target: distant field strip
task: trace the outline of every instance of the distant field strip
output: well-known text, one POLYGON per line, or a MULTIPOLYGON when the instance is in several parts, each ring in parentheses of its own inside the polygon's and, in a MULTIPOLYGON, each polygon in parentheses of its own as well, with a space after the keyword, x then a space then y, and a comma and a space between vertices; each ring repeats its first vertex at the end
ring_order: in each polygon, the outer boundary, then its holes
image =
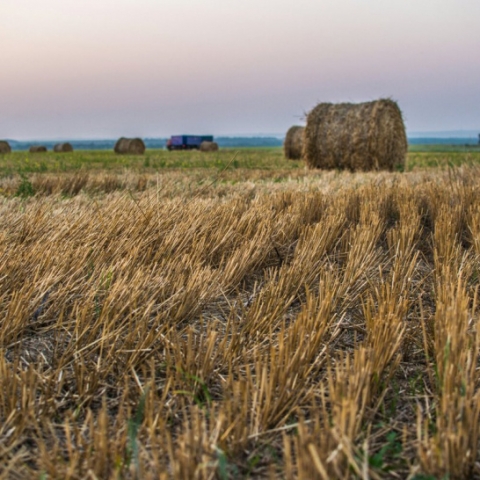
POLYGON ((448 169, 376 174, 325 173, 288 168, 252 170, 237 168, 203 174, 198 170, 158 173, 153 171, 36 173, 1 178, 0 215, 0 478, 123 479, 301 478, 306 479, 367 478, 480 478, 479 435, 480 391, 480 326, 477 300, 480 275, 480 169, 474 165, 448 169))
MULTIPOLYGON (((282 148, 240 148, 238 149, 222 149, 218 152, 180 151, 171 152, 164 150, 154 150, 148 149, 144 155, 117 155, 110 151, 77 151, 70 153, 58 153, 50 152, 39 154, 31 154, 27 152, 16 152, 6 155, 0 155, 0 179, 18 177, 18 175, 51 174, 62 174, 75 172, 84 175, 88 173, 91 179, 93 174, 104 173, 122 175, 128 173, 147 174, 175 170, 187 171, 194 169, 203 171, 220 170, 228 166, 229 170, 280 170, 287 171, 305 170, 304 161, 285 160, 282 148)), ((414 171, 418 169, 436 167, 450 167, 468 164, 476 165, 480 163, 480 148, 472 147, 469 151, 461 146, 447 148, 448 146, 430 146, 412 145, 408 154, 405 171, 414 171)))

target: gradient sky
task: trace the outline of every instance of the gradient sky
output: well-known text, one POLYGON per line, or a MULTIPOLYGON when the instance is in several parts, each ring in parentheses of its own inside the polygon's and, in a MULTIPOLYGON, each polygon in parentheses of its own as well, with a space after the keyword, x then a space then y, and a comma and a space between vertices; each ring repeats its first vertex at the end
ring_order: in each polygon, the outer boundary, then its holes
POLYGON ((399 102, 409 131, 480 129, 480 0, 114 0, 0 0, 0 138, 23 139, 60 138, 99 138, 134 135, 156 137, 179 133, 246 134, 283 132, 302 118, 319 101, 365 101, 389 96, 399 102))

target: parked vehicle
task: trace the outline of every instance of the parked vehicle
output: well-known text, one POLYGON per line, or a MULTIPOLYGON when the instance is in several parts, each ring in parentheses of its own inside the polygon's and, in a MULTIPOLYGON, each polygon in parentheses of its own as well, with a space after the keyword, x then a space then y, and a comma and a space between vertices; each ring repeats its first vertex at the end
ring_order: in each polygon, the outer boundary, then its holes
POLYGON ((204 141, 213 142, 213 135, 205 135, 201 136, 195 135, 176 135, 171 137, 167 141, 166 146, 168 150, 182 150, 199 149, 202 142, 204 141))

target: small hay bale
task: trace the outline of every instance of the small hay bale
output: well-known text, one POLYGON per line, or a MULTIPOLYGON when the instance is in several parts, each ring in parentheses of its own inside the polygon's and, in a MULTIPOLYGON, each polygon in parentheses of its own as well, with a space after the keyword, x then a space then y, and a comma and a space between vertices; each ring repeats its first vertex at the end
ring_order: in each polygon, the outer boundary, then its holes
POLYGON ((29 151, 31 153, 42 153, 47 152, 47 148, 45 146, 39 145, 32 145, 34 146, 30 146, 29 151))
POLYGON ((214 152, 219 150, 219 148, 218 143, 214 142, 206 141, 201 142, 201 143, 199 148, 201 152, 214 152))
POLYGON ((303 154, 304 140, 304 134, 305 128, 300 126, 292 126, 287 132, 284 142, 284 154, 287 159, 296 160, 301 159, 303 154))
POLYGON ((304 157, 309 168, 332 169, 348 169, 352 171, 389 170, 402 169, 405 164, 408 144, 402 114, 396 102, 389 99, 382 99, 375 101, 356 104, 346 103, 335 104, 327 103, 318 104, 308 115, 305 136, 304 157))
POLYGON ((141 155, 145 153, 146 148, 144 143, 142 139, 138 138, 129 138, 121 137, 116 143, 114 149, 115 153, 120 154, 134 154, 141 155))
POLYGON ((11 153, 11 148, 8 142, 6 141, 0 141, 0 154, 4 154, 11 153))
POLYGON ((73 147, 70 143, 66 142, 64 143, 60 143, 55 145, 53 149, 54 152, 61 153, 73 152, 73 147))

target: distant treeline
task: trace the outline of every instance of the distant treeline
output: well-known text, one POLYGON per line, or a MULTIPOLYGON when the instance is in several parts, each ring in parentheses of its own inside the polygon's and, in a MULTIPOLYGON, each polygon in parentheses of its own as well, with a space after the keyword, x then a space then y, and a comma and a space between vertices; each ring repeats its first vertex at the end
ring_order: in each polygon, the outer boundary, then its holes
MULTIPOLYGON (((215 137, 215 140, 221 148, 264 147, 280 147, 283 143, 283 139, 278 137, 215 137)), ((464 145, 478 145, 478 138, 462 138, 458 137, 446 138, 420 137, 416 137, 408 139, 410 145, 449 145, 453 146, 464 145)), ((69 140, 75 150, 112 150, 116 142, 116 139, 107 139, 103 140, 69 140)), ((54 145, 59 141, 22 141, 8 140, 12 150, 19 151, 27 150, 33 145, 41 144, 52 150, 54 145)), ((147 149, 160 149, 165 148, 167 138, 145 138, 144 141, 147 149)))
MULTIPOLYGON (((262 147, 281 147, 284 139, 273 137, 215 137, 215 140, 221 148, 262 147)), ((106 139, 104 140, 69 140, 75 150, 113 150, 115 144, 117 139, 106 139)), ((59 141, 20 141, 8 140, 12 150, 20 151, 29 149, 33 145, 41 144, 52 150, 54 145, 59 141)), ((160 149, 165 148, 167 138, 144 138, 144 142, 147 149, 160 149)))
POLYGON ((408 139, 409 144, 414 145, 478 145, 478 137, 476 138, 472 137, 468 138, 454 137, 447 138, 429 137, 417 137, 413 138, 408 139))

